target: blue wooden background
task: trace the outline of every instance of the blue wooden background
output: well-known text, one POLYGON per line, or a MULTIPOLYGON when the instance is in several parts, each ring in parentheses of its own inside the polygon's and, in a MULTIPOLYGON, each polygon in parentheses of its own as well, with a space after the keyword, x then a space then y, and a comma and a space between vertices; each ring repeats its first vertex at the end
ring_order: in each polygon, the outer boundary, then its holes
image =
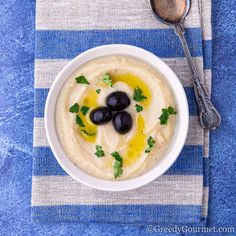
MULTIPOLYGON (((144 227, 110 225, 106 224, 101 225, 93 223, 89 224, 51 224, 38 224, 30 222, 31 171, 32 154, 33 100, 34 95, 33 86, 34 52, 34 34, 35 0, 0 0, 0 235, 119 235, 150 235, 144 227)), ((236 120, 236 57, 236 9, 234 0, 223 1, 213 0, 213 101, 219 109, 222 115, 223 121, 221 128, 211 135, 210 185, 209 226, 235 226, 236 231, 236 153, 236 128, 235 124, 236 120)))

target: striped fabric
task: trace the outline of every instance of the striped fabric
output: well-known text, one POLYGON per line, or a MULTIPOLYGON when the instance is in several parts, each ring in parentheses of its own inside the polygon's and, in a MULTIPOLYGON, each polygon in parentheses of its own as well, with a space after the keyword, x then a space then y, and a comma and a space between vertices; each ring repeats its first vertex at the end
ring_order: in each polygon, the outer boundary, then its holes
MULTIPOLYGON (((149 223, 170 224, 203 224, 207 218, 208 196, 208 176, 209 134, 199 126, 197 115, 197 107, 189 72, 180 42, 172 29, 160 23, 153 17, 148 0, 108 0, 37 0, 36 11, 35 83, 34 150, 32 189, 32 219, 40 221, 108 222, 115 223, 145 224, 149 223), (179 157, 173 166, 160 178, 145 186, 135 190, 118 193, 110 193, 89 188, 75 181, 62 170, 49 148, 44 129, 44 105, 50 87, 57 74, 73 57, 90 48, 97 46, 112 43, 132 44, 148 50, 160 57, 172 68, 181 80, 188 98, 190 113, 190 125, 187 139, 184 147, 179 157)), ((209 92, 211 92, 211 0, 193 0, 191 10, 185 23, 187 40, 196 65, 203 78, 209 92)))

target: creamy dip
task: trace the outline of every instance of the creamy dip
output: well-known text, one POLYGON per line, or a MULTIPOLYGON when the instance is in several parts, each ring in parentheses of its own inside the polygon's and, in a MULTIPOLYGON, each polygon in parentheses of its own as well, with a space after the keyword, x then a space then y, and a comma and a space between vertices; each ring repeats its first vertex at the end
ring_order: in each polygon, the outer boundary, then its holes
POLYGON ((161 125, 159 117, 162 115, 162 109, 170 106, 175 107, 174 99, 171 90, 166 83, 162 75, 147 64, 134 58, 121 56, 112 56, 95 59, 82 66, 70 76, 62 88, 57 101, 56 112, 56 127, 59 138, 66 154, 76 166, 91 175, 104 179, 110 179, 114 180, 114 164, 115 160, 110 154, 114 152, 118 152, 123 160, 122 168, 123 172, 121 176, 115 180, 132 178, 136 176, 141 175, 157 164, 161 159, 171 140, 175 126, 175 115, 170 116, 166 125, 161 125), (126 92, 130 99, 131 103, 125 110, 131 115, 133 122, 132 129, 126 134, 120 134, 116 132, 111 122, 103 125, 96 125, 92 123, 89 117, 89 112, 93 109, 99 106, 106 106, 106 96, 115 91, 121 91, 126 92), (78 102, 80 108, 85 105, 90 108, 88 113, 84 115, 79 111, 80 117, 83 121, 84 127, 80 127, 75 121, 77 114, 69 112, 69 108, 78 102), (147 99, 138 103, 133 98, 134 89, 139 87, 147 99), (109 74, 112 80, 113 85, 112 87, 102 82, 103 74, 109 74), (77 84, 75 78, 82 75, 86 78, 89 84, 77 84), (151 136, 156 142, 148 153, 144 151, 148 148, 148 138, 151 136), (99 158, 95 154, 97 145, 101 146, 105 156, 99 158), (137 112, 135 105, 138 104, 143 107, 143 111, 137 112))

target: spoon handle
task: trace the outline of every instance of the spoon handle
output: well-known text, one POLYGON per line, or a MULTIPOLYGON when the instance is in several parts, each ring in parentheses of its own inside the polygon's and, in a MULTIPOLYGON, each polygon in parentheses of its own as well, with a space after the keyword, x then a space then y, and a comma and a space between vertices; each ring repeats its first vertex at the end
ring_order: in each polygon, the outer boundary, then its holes
POLYGON ((191 73, 193 81, 195 96, 198 104, 199 110, 199 114, 200 124, 204 129, 208 129, 212 130, 216 128, 220 125, 221 121, 221 116, 211 102, 209 97, 204 86, 195 66, 192 59, 186 40, 184 34, 184 29, 181 25, 178 25, 174 26, 175 33, 179 36, 188 63, 191 73))

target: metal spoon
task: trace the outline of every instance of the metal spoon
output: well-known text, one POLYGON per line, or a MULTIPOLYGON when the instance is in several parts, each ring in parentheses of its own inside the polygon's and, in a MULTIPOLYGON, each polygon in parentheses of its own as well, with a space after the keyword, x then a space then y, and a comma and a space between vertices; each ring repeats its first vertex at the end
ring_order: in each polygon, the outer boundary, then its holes
POLYGON ((193 81, 195 96, 198 103, 199 109, 199 115, 200 123, 203 128, 212 130, 216 128, 220 125, 221 121, 221 116, 211 102, 205 88, 194 64, 184 35, 185 32, 183 26, 183 22, 185 18, 189 12, 190 8, 190 0, 150 0, 151 6, 155 16, 159 21, 172 27, 174 30, 177 36, 179 36, 191 73, 193 81))

